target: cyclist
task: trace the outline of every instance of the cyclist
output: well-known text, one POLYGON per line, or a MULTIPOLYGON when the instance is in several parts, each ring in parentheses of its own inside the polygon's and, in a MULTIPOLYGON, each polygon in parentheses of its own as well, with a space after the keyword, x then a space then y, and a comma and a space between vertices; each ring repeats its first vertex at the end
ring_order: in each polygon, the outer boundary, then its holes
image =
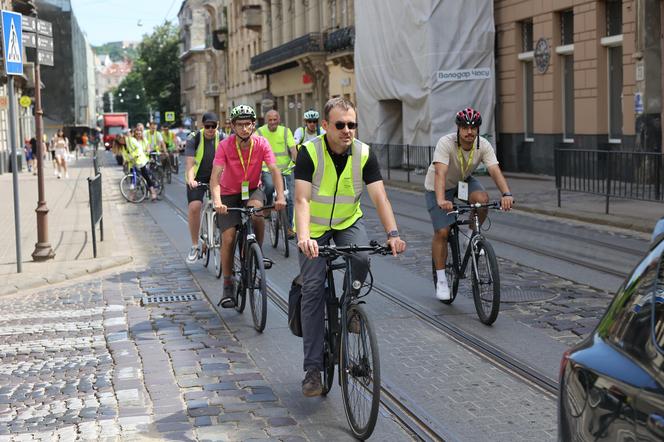
POLYGON ((148 141, 143 135, 144 127, 142 123, 138 123, 135 128, 132 136, 126 137, 125 149, 129 169, 135 165, 145 179, 151 194, 151 201, 157 201, 157 194, 153 178, 147 166, 149 159, 147 154, 148 150, 148 141))
POLYGON ((201 256, 198 247, 198 242, 202 204, 206 192, 205 188, 197 186, 201 183, 209 184, 212 171, 214 157, 220 141, 219 134, 217 130, 218 118, 214 112, 205 112, 202 117, 203 128, 187 140, 185 148, 185 175, 187 187, 188 213, 188 224, 192 246, 187 257, 188 263, 193 263, 201 256))
POLYGON ((231 120, 227 118, 225 121, 223 128, 223 133, 224 133, 226 137, 230 136, 232 132, 231 120))
POLYGON ((157 127, 157 123, 151 120, 150 124, 150 128, 145 135, 149 143, 149 152, 158 152, 161 154, 165 153, 165 144, 162 135, 159 131, 157 127))
MULTIPOLYGON (((493 148, 486 138, 479 136, 479 131, 482 121, 480 113, 469 107, 458 112, 455 117, 457 131, 443 136, 439 140, 434 151, 432 163, 429 167, 425 180, 425 193, 426 205, 433 224, 432 255, 437 276, 436 298, 440 300, 450 300, 450 293, 445 274, 445 268, 447 257, 447 243, 449 227, 454 221, 454 215, 448 215, 453 209, 453 197, 472 203, 489 203, 489 197, 479 180, 472 176, 472 172, 482 163, 486 166, 489 174, 502 194, 501 203, 501 210, 510 210, 513 204, 513 198, 506 181, 499 167, 493 148)), ((481 209, 480 214, 480 223, 486 218, 486 209, 481 209)))
MULTIPOLYGON (((291 160, 295 160, 297 153, 296 145, 292 133, 290 129, 280 124, 280 118, 279 113, 275 110, 270 110, 265 115, 266 124, 257 129, 257 133, 266 138, 276 158, 276 163, 282 173, 285 180, 288 191, 287 201, 288 209, 288 234, 289 238, 294 238, 294 233, 292 229, 293 223, 293 197, 294 185, 292 171, 284 172, 292 164, 291 160)), ((265 193, 267 205, 271 205, 274 188, 272 177, 264 165, 262 175, 263 188, 265 193)))
MULTIPOLYGON (((367 145, 354 138, 357 123, 354 105, 347 99, 339 97, 331 99, 325 104, 323 126, 327 133, 305 143, 298 156, 295 169, 295 222, 299 248, 302 252, 299 257, 301 274, 303 282, 301 308, 303 336, 305 378, 302 383, 302 393, 309 397, 322 394, 321 371, 323 367, 323 356, 326 260, 318 255, 318 245, 326 245, 332 240, 336 245, 367 244, 368 240, 362 217, 363 213, 360 207, 360 199, 363 191, 362 180, 366 185, 368 193, 375 206, 382 224, 387 234, 387 242, 395 255, 404 251, 406 244, 400 237, 390 202, 386 194, 377 158, 367 145)), ((364 282, 368 269, 368 254, 357 254, 352 267, 354 278, 364 282)))
POLYGON ((306 126, 297 128, 294 134, 294 139, 299 149, 300 146, 306 142, 311 140, 316 137, 325 133, 325 131, 319 124, 319 113, 311 108, 303 114, 305 125, 306 126))
MULTIPOLYGON (((265 162, 274 180, 277 193, 274 209, 281 210, 286 204, 281 173, 276 164, 275 156, 265 138, 254 135, 256 116, 255 111, 248 105, 239 105, 232 109, 230 115, 232 124, 233 134, 221 142, 214 159, 210 185, 214 208, 218 213, 227 215, 217 217, 218 225, 222 233, 222 251, 223 293, 220 305, 225 308, 234 308, 234 289, 232 279, 233 248, 236 228, 242 221, 239 212, 227 212, 227 208, 244 206, 263 207, 264 194, 261 188, 261 165, 265 162)), ((253 218, 254 229, 258 243, 262 244, 264 229, 263 216, 253 218)))
POLYGON ((164 161, 164 167, 171 167, 172 164, 174 164, 174 157, 176 150, 176 145, 175 136, 170 130, 168 126, 164 125, 161 128, 161 134, 165 147, 167 155, 164 161))

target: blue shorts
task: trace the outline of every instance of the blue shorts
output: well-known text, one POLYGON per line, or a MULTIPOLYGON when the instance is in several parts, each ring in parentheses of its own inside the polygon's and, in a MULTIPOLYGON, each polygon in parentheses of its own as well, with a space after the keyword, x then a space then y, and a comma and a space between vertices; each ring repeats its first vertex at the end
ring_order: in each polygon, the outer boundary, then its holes
MULTIPOLYGON (((431 218, 434 230, 437 231, 450 225, 455 221, 455 215, 449 215, 439 207, 436 201, 436 197, 435 192, 426 190, 425 193, 426 206, 431 218)), ((480 181, 472 176, 470 176, 465 180, 468 184, 469 190, 468 188, 469 195, 478 191, 486 191, 480 182, 480 181)), ((458 188, 454 186, 454 188, 445 190, 445 200, 454 202, 458 188)))

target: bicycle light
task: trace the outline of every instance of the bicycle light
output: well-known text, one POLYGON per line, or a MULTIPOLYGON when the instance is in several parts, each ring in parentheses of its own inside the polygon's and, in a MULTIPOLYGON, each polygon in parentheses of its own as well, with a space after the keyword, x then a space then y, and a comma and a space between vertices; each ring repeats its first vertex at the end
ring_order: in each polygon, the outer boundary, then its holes
POLYGON ((353 289, 358 290, 361 288, 362 284, 359 280, 354 280, 352 284, 353 289))

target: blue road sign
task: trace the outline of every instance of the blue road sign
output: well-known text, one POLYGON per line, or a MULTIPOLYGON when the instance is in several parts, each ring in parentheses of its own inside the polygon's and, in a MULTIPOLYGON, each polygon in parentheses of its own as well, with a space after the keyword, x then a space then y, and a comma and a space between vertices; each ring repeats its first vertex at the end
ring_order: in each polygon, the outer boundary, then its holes
POLYGON ((11 11, 1 10, 2 20, 3 47, 6 73, 9 75, 23 75, 23 61, 22 56, 23 52, 22 29, 22 15, 11 11))

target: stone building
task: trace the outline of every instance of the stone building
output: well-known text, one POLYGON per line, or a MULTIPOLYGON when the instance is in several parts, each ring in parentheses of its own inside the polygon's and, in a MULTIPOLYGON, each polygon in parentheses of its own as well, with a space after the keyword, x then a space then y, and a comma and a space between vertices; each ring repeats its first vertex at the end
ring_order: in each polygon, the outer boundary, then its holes
POLYGON ((554 148, 561 147, 619 150, 661 150, 661 47, 660 43, 662 2, 658 0, 558 0, 554 2, 531 0, 495 0, 496 43, 498 156, 506 170, 553 174, 554 148), (642 135, 652 132, 655 127, 659 133, 646 141, 642 135))
MULTIPOLYGON (((309 108, 320 110, 329 96, 344 96, 355 101, 355 85, 353 56, 354 40, 354 0, 233 0, 232 5, 240 10, 242 26, 256 32, 256 44, 244 53, 250 61, 249 71, 261 76, 268 90, 259 106, 261 113, 274 107, 282 114, 282 123, 292 128, 302 124, 302 113, 309 108)), ((237 69, 244 69, 242 61, 237 69)), ((231 40, 231 51, 235 48, 231 40)))
POLYGON ((178 15, 181 39, 181 90, 182 120, 186 122, 189 118, 192 127, 199 125, 203 113, 207 111, 215 111, 222 119, 226 116, 227 102, 226 94, 227 90, 228 67, 226 56, 226 36, 228 32, 226 10, 227 0, 185 0, 182 4, 178 15))

